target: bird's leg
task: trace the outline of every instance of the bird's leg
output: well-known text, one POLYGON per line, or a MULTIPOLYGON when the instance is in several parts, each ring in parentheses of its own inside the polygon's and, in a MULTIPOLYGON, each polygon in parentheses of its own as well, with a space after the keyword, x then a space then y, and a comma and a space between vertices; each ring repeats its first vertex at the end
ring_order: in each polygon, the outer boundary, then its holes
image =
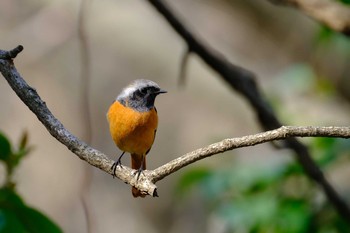
POLYGON ((135 176, 137 173, 137 182, 139 179, 140 175, 144 169, 144 165, 145 157, 147 156, 142 156, 142 162, 140 167, 139 168, 134 174, 135 176))
POLYGON ((111 168, 112 171, 113 169, 113 173, 112 175, 114 179, 116 176, 115 174, 117 166, 118 166, 122 167, 121 160, 121 159, 123 156, 125 152, 124 150, 123 152, 119 157, 113 164, 111 168))
POLYGON ((143 170, 143 162, 138 170, 137 168, 137 170, 135 174, 137 173, 137 179, 136 180, 138 181, 140 177, 140 175, 143 170))

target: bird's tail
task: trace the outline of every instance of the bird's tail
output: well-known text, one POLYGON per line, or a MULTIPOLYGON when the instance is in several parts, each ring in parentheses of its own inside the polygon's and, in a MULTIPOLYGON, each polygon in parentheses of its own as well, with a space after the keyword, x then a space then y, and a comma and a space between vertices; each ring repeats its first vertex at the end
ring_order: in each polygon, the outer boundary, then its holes
MULTIPOLYGON (((141 171, 146 169, 146 157, 145 159, 143 154, 142 156, 135 154, 131 154, 131 165, 132 169, 135 169, 141 172, 141 171), (139 170, 140 169, 142 170, 139 170)), ((132 187, 132 194, 135 198, 138 197, 145 197, 146 195, 141 193, 139 190, 134 187, 132 187)), ((137 176, 140 174, 136 174, 137 176)))

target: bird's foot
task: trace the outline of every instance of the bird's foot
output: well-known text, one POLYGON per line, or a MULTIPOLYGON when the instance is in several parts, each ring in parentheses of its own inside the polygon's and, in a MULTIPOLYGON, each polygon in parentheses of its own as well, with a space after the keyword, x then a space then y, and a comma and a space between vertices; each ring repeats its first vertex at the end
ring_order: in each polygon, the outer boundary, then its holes
POLYGON ((140 168, 133 172, 133 176, 135 176, 136 174, 137 178, 137 182, 139 179, 140 175, 143 171, 143 169, 141 166, 140 168))
POLYGON ((116 169, 119 165, 121 169, 122 168, 121 159, 123 156, 125 152, 123 152, 117 160, 118 161, 115 161, 111 167, 111 169, 113 172, 112 176, 113 176, 114 179, 116 176, 116 169))

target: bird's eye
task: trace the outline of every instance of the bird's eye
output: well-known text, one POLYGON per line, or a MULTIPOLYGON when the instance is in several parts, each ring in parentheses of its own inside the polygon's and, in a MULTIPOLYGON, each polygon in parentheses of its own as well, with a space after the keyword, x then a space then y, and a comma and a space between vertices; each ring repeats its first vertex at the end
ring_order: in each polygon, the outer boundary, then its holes
POLYGON ((140 93, 144 95, 147 94, 147 89, 146 88, 142 88, 141 90, 140 88, 140 93))

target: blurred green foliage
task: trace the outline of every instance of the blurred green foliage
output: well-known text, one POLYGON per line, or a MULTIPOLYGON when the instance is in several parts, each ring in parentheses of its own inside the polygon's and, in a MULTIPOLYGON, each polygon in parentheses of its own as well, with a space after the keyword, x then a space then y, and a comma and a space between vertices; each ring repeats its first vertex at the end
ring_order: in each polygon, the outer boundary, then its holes
MULTIPOLYGON (((330 204, 320 189, 306 177, 302 168, 297 162, 258 164, 245 163, 241 164, 235 163, 228 167, 216 171, 205 167, 193 169, 184 174, 179 181, 176 189, 177 197, 185 198, 192 194, 198 196, 210 215, 219 219, 226 227, 224 232, 275 233, 350 233, 350 223, 346 222, 342 218, 330 204)), ((336 77, 327 77, 330 73, 320 71, 308 60, 289 66, 274 83, 278 90, 283 90, 283 96, 293 96, 300 95, 331 99, 340 94, 335 81, 336 77)), ((310 138, 309 143, 309 149, 319 167, 326 173, 337 169, 345 164, 350 165, 350 140, 333 138, 310 138)), ((318 51, 314 58, 314 64, 324 64, 322 59, 330 54, 334 57, 348 58, 350 54, 350 47, 349 38, 324 26, 316 33, 313 50, 318 51), (321 56, 322 60, 316 56, 321 56)), ((290 112, 284 110, 279 93, 275 98, 273 94, 269 93, 274 108, 283 119, 288 122, 295 120, 295 115, 291 116, 290 112)), ((337 0, 349 5, 350 0, 337 0)), ((342 194, 343 198, 349 197, 346 194, 342 194)), ((345 71, 338 74, 347 74, 345 71)))
MULTIPOLYGON (((344 232, 350 232, 350 224, 344 221, 329 204, 323 194, 312 182, 307 179, 298 163, 294 162, 287 162, 280 164, 270 164, 266 165, 258 164, 252 165, 234 164, 230 167, 216 171, 206 168, 193 169, 182 176, 177 187, 177 194, 184 199, 190 194, 193 189, 199 194, 203 204, 213 214, 224 222, 227 228, 227 232, 239 232, 262 233, 269 232, 280 233, 312 233, 319 232, 323 233, 344 232)), ((350 155, 350 140, 331 138, 314 138, 310 146, 313 154, 317 155, 315 159, 323 170, 331 169, 339 161, 349 160, 350 155)))
MULTIPOLYGON (((350 48, 349 37, 346 36, 340 33, 334 31, 326 26, 321 26, 317 33, 315 34, 314 41, 314 48, 315 50, 320 49, 324 51, 330 50, 340 58, 344 57, 342 56, 348 57, 350 53, 350 48)), ((343 0, 344 3, 347 2, 346 4, 350 4, 350 0, 343 0)), ((328 56, 326 55, 330 53, 324 53, 326 54, 322 54, 322 56, 328 56)))
POLYGON ((15 149, 7 137, 0 131, 0 161, 6 166, 6 177, 3 185, 0 189, 0 233, 40 233, 44 232, 51 233, 62 232, 58 226, 43 214, 33 208, 27 206, 20 196, 17 193, 15 189, 15 183, 13 180, 13 174, 20 161, 31 151, 31 147, 27 145, 28 137, 27 133, 23 134, 17 148, 15 149))
POLYGON ((350 6, 350 0, 339 0, 337 1, 341 2, 345 4, 349 4, 350 6))

